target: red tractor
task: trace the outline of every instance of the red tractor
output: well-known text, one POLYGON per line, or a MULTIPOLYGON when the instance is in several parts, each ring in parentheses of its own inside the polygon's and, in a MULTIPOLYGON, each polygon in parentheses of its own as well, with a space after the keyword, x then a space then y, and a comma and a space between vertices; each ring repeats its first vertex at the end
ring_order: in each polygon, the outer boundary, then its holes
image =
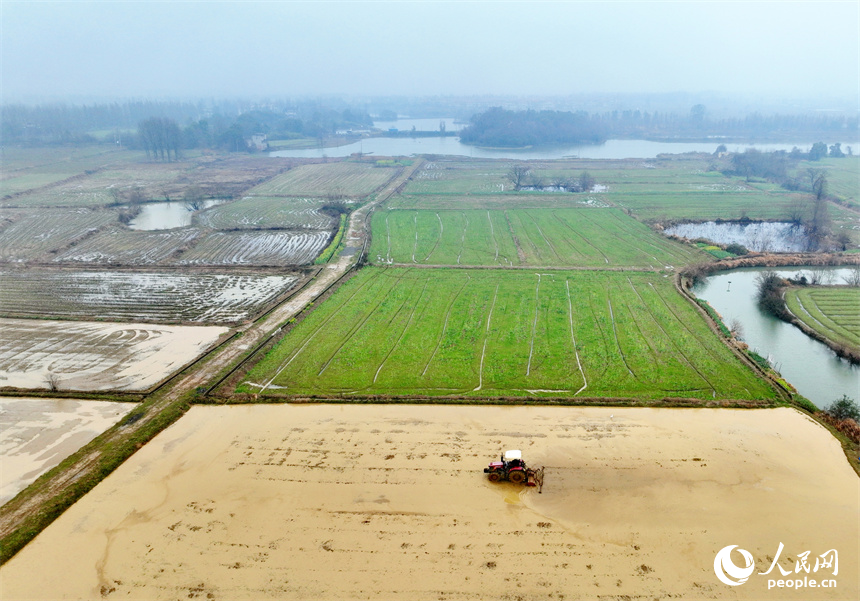
POLYGON ((491 483, 506 480, 516 484, 520 484, 524 483, 528 486, 539 486, 542 490, 544 467, 534 469, 528 468, 522 458, 522 454, 520 450, 507 450, 502 455, 500 461, 491 462, 488 467, 484 469, 484 473, 488 474, 488 479, 491 483))

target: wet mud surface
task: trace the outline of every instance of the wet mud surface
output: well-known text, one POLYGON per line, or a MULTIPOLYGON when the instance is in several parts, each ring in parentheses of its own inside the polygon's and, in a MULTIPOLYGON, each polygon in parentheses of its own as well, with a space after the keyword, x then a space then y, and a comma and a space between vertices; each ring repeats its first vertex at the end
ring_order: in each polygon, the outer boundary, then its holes
POLYGON ((730 587, 718 581, 713 570, 717 551, 737 544, 755 557, 757 572, 767 571, 780 543, 785 545, 778 565, 793 572, 799 553, 809 550, 812 558, 834 547, 839 552, 838 587, 823 593, 782 589, 776 598, 857 598, 860 484, 829 432, 795 410, 654 409, 548 407, 271 405, 195 408, 143 448, 0 569, 4 598, 180 599, 376 599, 769 598, 766 576, 754 574, 744 586, 730 587), (487 481, 482 468, 506 448, 520 448, 529 464, 547 466, 544 491, 487 481))

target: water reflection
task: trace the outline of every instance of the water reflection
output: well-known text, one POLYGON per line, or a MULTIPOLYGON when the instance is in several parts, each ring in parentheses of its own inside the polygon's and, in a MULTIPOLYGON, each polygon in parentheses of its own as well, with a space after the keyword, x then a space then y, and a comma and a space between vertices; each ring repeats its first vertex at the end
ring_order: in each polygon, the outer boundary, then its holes
POLYGON ((810 250, 811 241, 804 226, 792 223, 776 222, 747 223, 710 221, 702 223, 686 223, 675 225, 665 230, 665 234, 692 239, 706 239, 718 244, 739 244, 752 251, 759 252, 801 252, 810 250))
POLYGON ((128 223, 128 228, 136 230, 161 230, 179 228, 191 225, 193 216, 196 211, 205 209, 223 203, 223 200, 208 200, 200 202, 196 207, 182 201, 176 201, 157 203, 149 203, 142 206, 140 214, 128 223))
MULTIPOLYGON (((376 137, 362 139, 353 143, 339 147, 279 150, 269 154, 274 157, 318 158, 327 157, 346 157, 356 153, 372 154, 379 156, 404 156, 431 154, 499 159, 516 159, 520 160, 578 158, 598 159, 655 158, 661 154, 676 154, 692 152, 714 153, 720 141, 692 142, 658 142, 643 140, 610 140, 598 145, 568 145, 552 148, 503 149, 493 148, 483 148, 462 144, 457 137, 402 137, 394 138, 376 137)), ((789 151, 796 146, 802 150, 807 150, 812 146, 811 142, 773 143, 761 144, 747 143, 727 144, 729 152, 742 152, 749 147, 762 151, 782 150, 789 151)))
MULTIPOLYGON (((726 325, 737 319, 743 330, 743 339, 750 347, 761 355, 769 358, 777 370, 804 396, 820 407, 825 407, 845 394, 856 400, 860 399, 860 369, 839 358, 825 345, 808 337, 797 328, 762 311, 757 305, 755 279, 765 268, 730 270, 712 276, 694 288, 694 293, 700 298, 707 300, 722 317, 726 325)), ((827 268, 832 284, 843 284, 850 271, 844 268, 827 268)), ((811 268, 796 268, 773 270, 783 277, 793 277, 800 272, 808 275, 811 268)))

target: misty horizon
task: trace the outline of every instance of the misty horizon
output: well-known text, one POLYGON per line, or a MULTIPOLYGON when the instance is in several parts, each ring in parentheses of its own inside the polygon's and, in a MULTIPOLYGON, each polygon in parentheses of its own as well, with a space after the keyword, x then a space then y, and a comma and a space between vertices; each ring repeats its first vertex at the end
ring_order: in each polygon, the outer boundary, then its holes
POLYGON ((859 4, 847 2, 749 3, 572 2, 546 3, 198 2, 174 3, 118 2, 41 3, 4 1, 2 11, 2 102, 89 101, 128 98, 280 98, 346 97, 358 102, 381 97, 525 98, 527 108, 540 108, 545 99, 600 99, 610 105, 633 96, 648 99, 677 95, 697 99, 779 106, 794 104, 801 110, 857 110, 860 80, 859 4))

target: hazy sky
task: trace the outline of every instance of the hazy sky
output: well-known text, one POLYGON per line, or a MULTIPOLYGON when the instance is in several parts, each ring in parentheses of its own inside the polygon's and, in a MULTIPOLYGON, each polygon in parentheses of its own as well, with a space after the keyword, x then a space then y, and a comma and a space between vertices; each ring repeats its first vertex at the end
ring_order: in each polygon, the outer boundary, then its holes
POLYGON ((711 91, 743 95, 812 97, 822 90, 829 96, 860 97, 860 1, 626 2, 439 2, 151 1, 53 2, 0 0, 1 74, 3 100, 79 97, 124 97, 291 96, 332 93, 370 95, 555 94, 638 92, 711 91))

